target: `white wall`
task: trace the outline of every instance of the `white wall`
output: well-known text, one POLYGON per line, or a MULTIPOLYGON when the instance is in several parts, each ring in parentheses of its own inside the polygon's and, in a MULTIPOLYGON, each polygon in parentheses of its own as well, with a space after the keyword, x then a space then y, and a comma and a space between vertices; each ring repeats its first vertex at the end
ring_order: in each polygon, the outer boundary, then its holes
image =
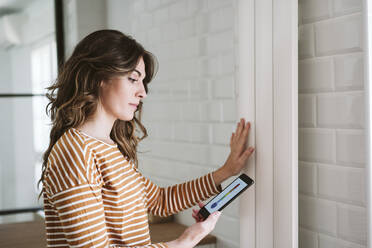
MULTIPOLYGON (((236 37, 235 26, 236 0, 180 0, 176 1, 144 0, 129 1, 109 0, 107 6, 108 28, 117 28, 132 35, 147 49, 155 54, 159 61, 159 71, 154 81, 150 83, 148 96, 144 101, 144 125, 148 128, 149 137, 142 142, 139 149, 140 170, 159 185, 169 185, 186 181, 205 174, 223 165, 226 160, 230 150, 229 146, 230 136, 235 127, 236 112, 235 105, 235 59, 236 37)), ((238 200, 226 209, 213 232, 218 238, 218 247, 239 247, 239 233, 238 200)), ((177 221, 186 224, 192 224, 191 210, 188 210, 177 216, 177 221)))
POLYGON ((299 240, 301 248, 356 247, 366 247, 367 234, 365 169, 366 155, 364 137, 365 133, 364 110, 363 54, 362 33, 362 0, 345 1, 341 0, 299 0, 299 157, 299 217, 300 227, 299 240))

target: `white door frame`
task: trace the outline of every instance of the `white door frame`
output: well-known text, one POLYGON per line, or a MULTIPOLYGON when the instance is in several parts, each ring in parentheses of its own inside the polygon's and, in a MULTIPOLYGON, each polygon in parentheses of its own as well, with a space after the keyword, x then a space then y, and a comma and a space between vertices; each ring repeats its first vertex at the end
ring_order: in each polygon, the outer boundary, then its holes
POLYGON ((372 196, 372 170, 371 166, 372 162, 372 144, 371 146, 372 139, 371 135, 372 111, 371 105, 372 99, 372 88, 370 85, 371 80, 372 62, 372 31, 372 4, 367 0, 363 0, 363 27, 364 53, 364 75, 365 97, 365 121, 366 125, 365 129, 366 135, 365 139, 366 149, 366 189, 366 202, 367 224, 367 246, 368 248, 372 247, 371 241, 372 235, 372 202, 371 204, 372 196))
POLYGON ((255 180, 253 188, 243 195, 240 201, 240 247, 251 248, 277 247, 298 248, 298 5, 297 0, 238 0, 238 12, 237 21, 238 31, 237 88, 236 92, 238 119, 243 117, 252 123, 249 144, 255 146, 256 150, 255 156, 249 160, 245 172, 255 180))

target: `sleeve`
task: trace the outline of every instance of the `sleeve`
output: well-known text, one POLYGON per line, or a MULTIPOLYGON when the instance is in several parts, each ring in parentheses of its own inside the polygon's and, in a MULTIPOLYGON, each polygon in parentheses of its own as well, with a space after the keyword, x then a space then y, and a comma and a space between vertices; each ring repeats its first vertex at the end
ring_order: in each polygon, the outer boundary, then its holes
MULTIPOLYGON (((105 219, 105 215, 101 191, 101 185, 97 181, 96 177, 91 177, 94 164, 91 153, 78 142, 80 141, 72 138, 68 140, 64 139, 60 142, 55 144, 55 147, 50 154, 51 163, 48 172, 46 181, 48 196, 55 209, 58 218, 53 225, 52 230, 47 230, 52 234, 48 237, 57 241, 57 237, 64 237, 67 241, 69 247, 128 247, 126 246, 115 246, 109 242, 105 219)), ((134 246, 140 248, 167 248, 167 244, 162 243, 141 246, 134 246)))
POLYGON ((211 172, 203 176, 184 183, 162 188, 156 185, 146 177, 143 177, 146 190, 146 200, 147 198, 146 206, 149 212, 155 215, 165 217, 179 212, 189 208, 195 205, 199 202, 203 201, 221 192, 222 190, 221 185, 216 186, 211 172))

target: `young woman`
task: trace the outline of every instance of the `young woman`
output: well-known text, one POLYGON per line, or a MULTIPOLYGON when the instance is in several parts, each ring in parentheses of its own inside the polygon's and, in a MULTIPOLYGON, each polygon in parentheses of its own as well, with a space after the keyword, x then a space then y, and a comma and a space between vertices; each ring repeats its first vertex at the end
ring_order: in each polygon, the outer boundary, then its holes
POLYGON ((152 244, 150 239, 147 212, 161 216, 172 215, 195 205, 222 191, 220 183, 229 177, 238 174, 253 151, 253 147, 245 148, 250 125, 242 119, 237 126, 236 132, 232 134, 230 142, 231 152, 225 164, 218 170, 184 183, 164 188, 158 187, 139 172, 136 150, 139 141, 147 136, 146 130, 141 123, 142 99, 146 98, 148 86, 156 71, 156 58, 131 37, 114 30, 101 30, 90 34, 77 44, 71 56, 63 66, 54 85, 50 87, 47 95, 50 101, 48 108, 53 124, 50 135, 50 144, 44 155, 43 171, 40 181, 43 185, 41 194, 44 200, 45 220, 48 247, 180 247, 184 248, 193 247, 214 228, 220 213, 216 212, 204 221, 199 220, 194 209, 195 224, 189 227, 177 240, 152 244), (140 139, 134 132, 140 130, 145 134, 140 139))

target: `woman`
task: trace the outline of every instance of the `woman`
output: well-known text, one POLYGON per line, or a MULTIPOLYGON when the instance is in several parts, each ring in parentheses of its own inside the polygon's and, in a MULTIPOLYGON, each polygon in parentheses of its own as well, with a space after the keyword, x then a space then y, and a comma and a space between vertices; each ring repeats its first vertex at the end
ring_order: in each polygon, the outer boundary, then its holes
POLYGON ((42 194, 44 199, 45 221, 48 247, 183 247, 193 247, 213 229, 220 213, 216 212, 204 221, 199 220, 195 208, 193 215, 197 223, 189 227, 177 240, 152 244, 150 240, 147 213, 162 216, 171 215, 193 206, 222 191, 220 183, 232 175, 238 175, 254 148, 244 149, 250 124, 245 124, 243 118, 239 123, 235 134, 230 140, 231 152, 224 166, 213 172, 185 183, 163 188, 158 187, 137 170, 138 163, 136 149, 138 142, 147 136, 146 130, 141 123, 142 99, 146 98, 148 86, 154 75, 156 64, 155 57, 132 38, 114 30, 102 30, 92 33, 79 42, 70 58, 66 61, 54 85, 48 88, 49 110, 53 124, 50 135, 50 144, 44 155, 43 172, 40 180, 43 184, 42 194), (145 134, 140 139, 134 133, 139 129, 145 134))

